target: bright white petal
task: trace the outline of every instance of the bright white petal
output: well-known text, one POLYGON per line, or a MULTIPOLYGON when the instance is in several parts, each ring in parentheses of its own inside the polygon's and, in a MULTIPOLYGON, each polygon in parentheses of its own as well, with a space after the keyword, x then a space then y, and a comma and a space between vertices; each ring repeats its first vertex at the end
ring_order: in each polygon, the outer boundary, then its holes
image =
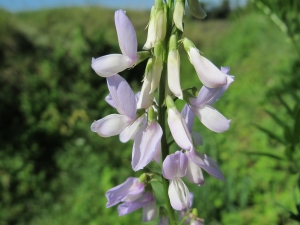
POLYGON ((107 55, 97 58, 92 58, 92 65, 91 65, 93 69, 99 76, 104 77, 109 77, 118 73, 134 65, 134 62, 127 56, 120 54, 109 54, 111 55, 107 55))
POLYGON ((180 210, 178 211, 188 208, 190 205, 190 198, 189 191, 187 187, 181 179, 182 178, 175 178, 169 183, 168 193, 170 200, 171 206, 176 210, 180 210))
POLYGON ((99 133, 97 134, 103 137, 109 137, 114 136, 120 134, 125 127, 132 123, 132 122, 127 116, 123 115, 115 114, 111 114, 99 120, 94 122, 91 126, 91 130, 94 132, 95 132, 99 133))
POLYGON ((199 119, 203 124, 205 126, 209 129, 215 132, 220 133, 224 132, 229 129, 230 124, 231 120, 227 120, 224 116, 215 109, 212 107, 208 105, 205 105, 201 107, 192 107, 192 109, 194 113, 199 119))
POLYGON ((169 109, 168 110, 168 124, 173 137, 175 141, 181 148, 185 150, 189 150, 193 147, 192 140, 187 125, 184 120, 180 113, 178 112, 176 108, 171 108, 169 109))
POLYGON ((183 99, 183 96, 180 84, 180 58, 178 50, 170 50, 168 56, 168 60, 167 64, 168 68, 168 84, 169 88, 175 96, 179 98, 179 99, 183 99))

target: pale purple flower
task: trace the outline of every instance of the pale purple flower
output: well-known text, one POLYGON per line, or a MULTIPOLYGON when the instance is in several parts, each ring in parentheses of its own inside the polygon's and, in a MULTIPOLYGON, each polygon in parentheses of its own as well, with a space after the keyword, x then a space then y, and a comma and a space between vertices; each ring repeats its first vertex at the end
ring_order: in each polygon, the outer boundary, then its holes
POLYGON ((128 18, 123 10, 117 10, 115 13, 115 22, 118 38, 119 45, 121 50, 122 54, 111 54, 100 57, 96 59, 92 58, 92 67, 96 73, 100 76, 105 77, 109 77, 114 75, 124 70, 133 66, 137 63, 138 59, 137 48, 137 42, 136 33, 133 26, 131 22, 128 18))
POLYGON ((149 192, 144 192, 142 196, 139 198, 133 201, 128 201, 123 203, 118 206, 118 212, 119 216, 122 216, 130 213, 141 208, 143 208, 143 215, 142 220, 145 222, 151 221, 151 220, 155 219, 157 215, 156 200, 154 196, 149 192))
POLYGON ((211 106, 215 102, 219 99, 233 81, 233 77, 225 74, 229 72, 229 68, 223 67, 222 66, 221 70, 226 76, 227 81, 226 85, 216 88, 210 88, 203 86, 199 92, 197 98, 189 98, 189 104, 192 111, 207 128, 217 133, 221 133, 229 129, 230 124, 231 120, 226 119, 224 116, 211 106))
POLYGON ((186 174, 188 162, 188 158, 185 154, 180 151, 178 151, 173 154, 168 155, 165 159, 162 166, 162 173, 165 178, 170 180, 170 182, 168 190, 168 194, 170 198, 170 202, 172 207, 176 210, 182 210, 186 208, 190 207, 190 198, 189 191, 187 187, 181 179, 181 177, 185 176, 186 174))
POLYGON ((138 131, 135 136, 134 141, 132 157, 132 167, 134 171, 136 171, 144 168, 149 162, 158 157, 159 157, 159 153, 156 152, 161 150, 160 149, 160 143, 163 132, 160 126, 157 122, 158 121, 153 120, 146 128, 138 131))
POLYGON ((99 135, 103 137, 107 137, 114 136, 120 134, 120 139, 123 143, 129 140, 129 139, 133 139, 137 131, 142 128, 145 122, 145 116, 141 116, 140 118, 136 118, 136 112, 137 108, 136 104, 136 99, 134 93, 125 79, 118 75, 113 75, 115 76, 108 77, 107 80, 108 87, 110 94, 106 97, 106 101, 120 113, 118 114, 112 114, 94 122, 91 126, 91 130, 99 135))
POLYGON ((107 208, 111 207, 122 202, 118 207, 118 212, 119 216, 125 215, 138 209, 143 207, 143 221, 147 222, 153 220, 157 215, 156 201, 154 196, 149 192, 145 192, 145 184, 139 181, 139 179, 134 177, 129 177, 125 182, 111 189, 106 192, 106 197, 108 201, 106 205, 107 208))
POLYGON ((106 205, 107 208, 111 207, 122 202, 131 202, 141 197, 144 191, 145 185, 144 183, 139 182, 138 178, 132 177, 128 177, 125 182, 111 189, 106 192, 106 197, 108 201, 106 205))

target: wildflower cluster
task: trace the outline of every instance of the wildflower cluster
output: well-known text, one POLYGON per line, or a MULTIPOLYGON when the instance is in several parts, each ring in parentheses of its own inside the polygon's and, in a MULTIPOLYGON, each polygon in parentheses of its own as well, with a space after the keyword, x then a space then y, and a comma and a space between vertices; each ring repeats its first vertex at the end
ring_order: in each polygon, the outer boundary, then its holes
MULTIPOLYGON (((187 181, 200 186, 205 183, 202 169, 217 179, 224 180, 223 174, 212 158, 196 150, 196 146, 202 145, 202 136, 193 130, 194 116, 198 117, 204 126, 218 134, 228 130, 230 122, 211 105, 217 101, 233 81, 233 77, 228 74, 230 68, 224 67, 219 69, 211 62, 202 56, 191 40, 183 36, 184 27, 182 21, 185 8, 185 0, 177 0, 174 7, 174 0, 165 1, 161 0, 156 0, 151 10, 147 40, 141 52, 137 51, 138 46, 134 27, 124 11, 120 10, 115 12, 115 22, 121 54, 112 54, 92 59, 92 67, 99 76, 106 78, 109 94, 105 99, 108 104, 117 110, 118 114, 112 114, 93 122, 90 129, 102 137, 108 137, 119 135, 120 142, 127 142, 133 139, 132 158, 131 164, 134 171, 142 170, 152 161, 156 161, 162 168, 161 174, 153 173, 144 173, 138 178, 130 177, 123 183, 107 191, 106 196, 108 200, 107 207, 119 204, 117 213, 121 216, 143 207, 143 221, 150 221, 156 218, 158 213, 155 195, 151 185, 152 179, 160 180, 163 186, 166 197, 166 209, 161 207, 159 224, 177 224, 177 220, 183 220, 191 224, 203 224, 203 220, 198 218, 197 211, 191 209, 192 201, 191 194, 182 179, 184 176, 187 181), (178 48, 181 44, 186 51, 190 61, 203 85, 199 92, 196 87, 185 89, 181 89, 180 78, 180 56, 178 48), (135 94, 124 78, 117 74, 126 69, 131 68, 146 59, 148 60, 144 75, 143 83, 141 91, 135 94), (175 105, 176 101, 182 101, 186 103, 180 113, 175 105), (169 148, 172 143, 178 144, 178 151, 170 153, 169 148), (169 130, 173 139, 167 142, 166 134, 169 130), (174 210, 178 211, 181 219, 175 219, 174 210), (158 100, 155 99, 155 94, 158 89, 158 100)), ((188 5, 192 14, 198 18, 204 18, 206 15, 197 0, 188 0, 188 5)))

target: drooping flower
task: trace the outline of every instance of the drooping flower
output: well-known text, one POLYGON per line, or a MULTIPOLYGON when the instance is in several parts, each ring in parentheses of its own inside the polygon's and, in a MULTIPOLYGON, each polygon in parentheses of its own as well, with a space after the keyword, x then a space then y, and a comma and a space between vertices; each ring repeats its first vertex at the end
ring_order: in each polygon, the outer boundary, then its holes
POLYGON ((113 107, 116 108, 119 114, 112 114, 105 117, 92 123, 91 128, 92 131, 103 137, 107 137, 114 136, 120 134, 120 140, 123 142, 127 142, 129 139, 133 139, 137 131, 143 127, 145 121, 145 117, 143 114, 141 117, 137 118, 136 112, 137 108, 136 104, 136 99, 134 93, 125 79, 118 75, 116 75, 107 78, 108 87, 110 94, 106 97, 106 101, 113 107))
POLYGON ((216 88, 210 88, 203 86, 199 92, 197 98, 189 98, 188 103, 192 111, 207 128, 217 133, 221 133, 229 129, 230 123, 231 120, 227 120, 224 116, 211 106, 211 105, 217 101, 226 90, 233 81, 233 77, 226 74, 230 69, 222 66, 221 70, 226 76, 227 81, 226 85, 216 88))
POLYGON ((201 82, 206 86, 210 88, 214 88, 222 86, 226 84, 227 83, 227 79, 226 74, 222 73, 214 64, 200 54, 199 51, 189 39, 185 38, 183 40, 184 47, 187 52, 188 53, 190 62, 192 63, 201 82))
POLYGON ((168 86, 170 90, 174 95, 180 99, 183 99, 183 96, 180 84, 180 55, 178 50, 178 46, 177 39, 176 35, 172 35, 169 42, 169 48, 167 66, 168 75, 167 73, 168 81, 168 86))
POLYGON ((92 67, 96 73, 100 76, 105 77, 109 77, 114 75, 122 71, 135 65, 139 58, 137 52, 137 42, 136 33, 133 26, 131 22, 128 18, 123 10, 117 10, 115 13, 115 22, 118 38, 119 45, 121 50, 122 54, 111 54, 107 55, 97 58, 92 58, 92 67))
POLYGON ((168 124, 174 140, 177 144, 181 148, 185 150, 189 150, 193 148, 193 141, 186 123, 184 119, 180 113, 178 111, 171 97, 167 95, 166 100, 166 102, 168 110, 168 124))
POLYGON ((187 187, 181 179, 181 177, 185 176, 186 175, 188 160, 187 155, 179 151, 176 152, 167 156, 164 161, 162 167, 162 173, 165 178, 170 180, 170 182, 168 190, 168 194, 170 198, 170 202, 172 207, 176 210, 181 210, 190 207, 190 198, 189 191, 187 187))
POLYGON ((147 222, 153 220, 157 215, 156 201, 154 196, 149 191, 145 191, 145 185, 142 181, 141 183, 138 178, 129 177, 125 182, 111 189, 106 192, 106 197, 108 201, 106 207, 108 208, 113 206, 122 202, 118 207, 118 212, 119 216, 123 216, 136 210, 143 207, 143 221, 147 222))

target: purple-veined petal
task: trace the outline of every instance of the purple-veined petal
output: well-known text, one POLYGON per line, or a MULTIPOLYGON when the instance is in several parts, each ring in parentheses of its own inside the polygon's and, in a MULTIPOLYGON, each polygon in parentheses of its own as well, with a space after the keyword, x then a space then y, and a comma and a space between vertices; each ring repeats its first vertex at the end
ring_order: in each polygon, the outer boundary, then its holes
POLYGON ((189 130, 182 116, 177 110, 176 108, 168 108, 168 124, 173 137, 175 141, 182 149, 187 150, 191 149, 193 146, 192 141, 189 130))
POLYGON ((142 194, 144 190, 145 185, 144 184, 139 182, 137 178, 133 177, 129 177, 125 182, 111 189, 106 192, 106 197, 108 201, 106 205, 107 208, 111 207, 117 204, 122 201, 127 197, 125 196, 131 196, 131 201, 133 201, 141 197, 142 194))
POLYGON ((190 61, 194 66, 199 78, 204 85, 210 88, 214 88, 222 86, 226 84, 227 82, 226 74, 222 73, 214 64, 204 57, 200 55, 200 54, 197 48, 191 47, 188 53, 190 61))
POLYGON ((194 145, 203 145, 203 141, 202 137, 199 133, 192 131, 192 133, 191 133, 194 145))
POLYGON ((133 120, 136 118, 136 102, 135 95, 134 93, 125 79, 120 76, 120 75, 117 74, 113 76, 108 78, 107 77, 107 82, 109 91, 111 96, 117 107, 116 108, 120 114, 121 114, 125 115, 133 120))
POLYGON ((187 170, 188 160, 187 156, 186 155, 180 151, 176 151, 176 152, 167 156, 164 161, 162 165, 162 173, 165 178, 171 180, 175 178, 176 177, 181 177, 185 176, 187 170))
POLYGON ((192 111, 188 105, 189 104, 185 104, 185 105, 182 110, 181 113, 187 125, 187 127, 190 133, 192 133, 193 126, 194 122, 194 118, 195 116, 192 111))
POLYGON ((209 100, 213 98, 213 96, 217 93, 219 88, 209 88, 203 85, 198 94, 197 98, 190 98, 189 101, 191 105, 196 106, 200 106, 206 104, 209 100))
POLYGON ((186 179, 190 182, 198 185, 199 186, 203 185, 205 181, 204 182, 204 177, 201 168, 190 159, 188 161, 187 172, 185 176, 186 179))
POLYGON ((182 210, 188 208, 190 205, 190 198, 189 191, 187 187, 181 179, 181 178, 176 177, 170 182, 168 190, 168 194, 170 198, 170 202, 172 207, 176 210, 182 210))
POLYGON ((148 192, 146 192, 139 198, 134 201, 130 202, 126 202, 118 206, 118 212, 119 216, 122 216, 132 212, 140 208, 141 208, 149 203, 153 198, 153 196, 148 192))
POLYGON ((215 109, 212 107, 208 105, 203 105, 205 106, 197 107, 193 107, 192 105, 192 109, 195 115, 197 116, 204 126, 205 126, 209 129, 215 132, 220 133, 224 132, 229 129, 230 124, 231 120, 227 120, 224 116, 215 109))
POLYGON ((168 84, 169 88, 174 95, 180 99, 183 99, 183 96, 180 83, 180 56, 178 50, 170 50, 168 54, 168 60, 167 64, 168 68, 168 84))
POLYGON ((125 127, 132 123, 132 120, 126 116, 124 115, 115 114, 111 114, 99 120, 93 122, 91 126, 91 130, 94 132, 96 132, 102 137, 109 137, 114 136, 120 134, 125 127))
POLYGON ((156 206, 156 202, 154 196, 153 197, 153 198, 149 203, 144 206, 143 207, 143 212, 142 221, 144 222, 148 222, 153 220, 157 217, 158 211, 156 206))
POLYGON ((160 143, 161 138, 163 133, 162 134, 162 130, 160 126, 156 121, 152 121, 152 123, 144 130, 140 130, 135 136, 133 148, 132 161, 132 167, 134 171, 136 171, 144 168, 154 157, 156 151, 160 143))
POLYGON ((133 66, 135 62, 132 61, 128 56, 120 54, 111 54, 96 58, 92 58, 92 63, 91 65, 93 69, 99 76, 104 77, 109 77, 114 75, 128 68, 133 66))
POLYGON ((123 54, 129 57, 134 63, 138 60, 137 49, 138 45, 137 44, 137 39, 135 30, 131 22, 123 10, 117 10, 115 13, 115 22, 118 38, 119 45, 122 53, 123 54))
POLYGON ((139 130, 143 129, 144 126, 147 125, 147 119, 145 115, 144 113, 144 115, 140 117, 136 120, 130 125, 125 128, 119 135, 120 141, 124 143, 130 140, 133 140, 136 134, 139 130))
POLYGON ((217 101, 223 94, 228 88, 233 81, 234 81, 234 76, 227 75, 227 84, 218 88, 216 88, 217 90, 215 94, 207 103, 209 105, 211 105, 217 101))
POLYGON ((213 159, 209 157, 205 154, 200 153, 193 150, 191 151, 187 152, 187 154, 190 160, 191 160, 197 165, 203 169, 208 173, 214 177, 220 180, 225 181, 224 177, 218 166, 213 159))

